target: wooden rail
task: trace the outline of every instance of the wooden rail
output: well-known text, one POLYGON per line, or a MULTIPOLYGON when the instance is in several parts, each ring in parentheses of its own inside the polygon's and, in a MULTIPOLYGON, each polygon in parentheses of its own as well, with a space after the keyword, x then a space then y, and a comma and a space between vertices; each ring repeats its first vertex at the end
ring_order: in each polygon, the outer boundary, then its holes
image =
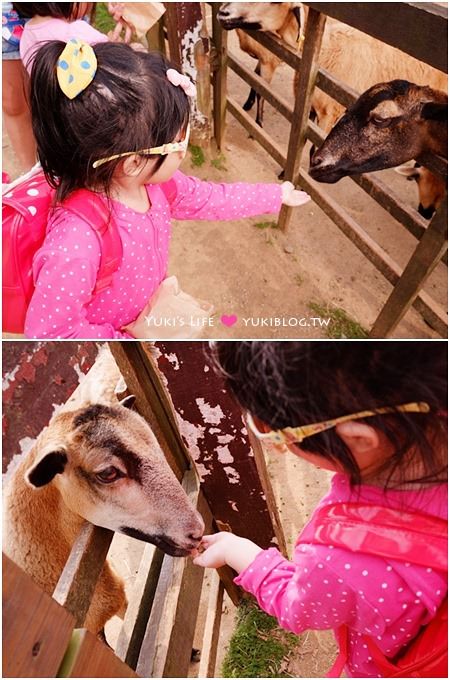
MULTIPOLYGON (((214 76, 214 104, 221 113, 216 112, 215 135, 219 148, 224 138, 224 113, 227 109, 263 148, 284 168, 284 177, 310 192, 318 204, 346 235, 392 284, 394 288, 373 326, 370 337, 388 337, 410 307, 414 306, 438 333, 446 338, 448 331, 448 313, 421 290, 439 260, 446 262, 446 233, 447 205, 446 200, 429 223, 402 201, 374 173, 351 177, 363 190, 416 238, 419 244, 403 271, 372 238, 352 218, 347 211, 330 198, 327 191, 314 182, 300 168, 300 160, 307 139, 317 146, 326 136, 309 118, 314 84, 347 108, 360 94, 317 65, 320 50, 324 23, 327 15, 349 24, 447 73, 447 10, 435 3, 308 3, 309 9, 302 54, 276 36, 265 32, 247 31, 252 38, 301 74, 293 107, 284 99, 275 95, 261 78, 246 67, 226 47, 226 32, 222 31, 217 20, 218 5, 213 3, 213 39, 220 47, 219 67, 214 76), (292 124, 286 151, 280 147, 226 92, 227 65, 292 124), (420 247, 421 241, 429 231, 425 244, 420 247)), ((429 154, 423 164, 434 172, 446 176, 449 168, 445 159, 429 154)), ((292 208, 282 207, 278 226, 287 230, 292 214, 292 208)))

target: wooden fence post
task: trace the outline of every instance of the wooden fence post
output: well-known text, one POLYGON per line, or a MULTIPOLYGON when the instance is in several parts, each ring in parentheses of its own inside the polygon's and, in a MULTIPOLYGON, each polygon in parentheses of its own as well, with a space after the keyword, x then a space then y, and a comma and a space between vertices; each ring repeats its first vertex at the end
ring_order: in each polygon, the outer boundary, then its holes
MULTIPOLYGON (((298 176, 301 154, 305 144, 311 104, 311 99, 319 66, 318 61, 326 18, 326 16, 311 8, 308 13, 302 57, 302 64, 296 97, 293 119, 289 140, 288 153, 284 174, 285 180, 296 183, 298 176)), ((279 228, 285 230, 288 226, 292 213, 292 208, 284 205, 280 212, 278 223, 279 228)))
POLYGON ((205 19, 200 2, 165 2, 166 11, 165 18, 168 35, 170 57, 177 67, 195 83, 197 88, 197 98, 191 100, 191 143, 209 149, 211 135, 210 128, 210 73, 209 56, 210 48, 205 19))
POLYGON ((219 3, 213 3, 212 8, 212 29, 213 41, 215 48, 215 64, 216 68, 213 71, 213 101, 214 135, 218 149, 222 149, 224 141, 226 119, 227 97, 227 42, 228 34, 221 27, 217 17, 219 7, 219 3))
POLYGON ((370 333, 371 338, 385 338, 392 330, 398 324, 412 304, 447 248, 447 221, 448 197, 446 196, 443 203, 433 218, 418 244, 413 254, 373 326, 370 333))

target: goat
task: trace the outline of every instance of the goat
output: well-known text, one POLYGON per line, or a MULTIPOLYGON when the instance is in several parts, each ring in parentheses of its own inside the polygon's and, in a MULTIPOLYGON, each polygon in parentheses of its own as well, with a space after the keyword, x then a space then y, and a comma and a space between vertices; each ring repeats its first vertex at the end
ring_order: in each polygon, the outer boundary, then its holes
MULTIPOLYGON (((445 74, 390 46, 349 26, 328 18, 325 27, 319 59, 320 66, 358 92, 363 92, 374 84, 400 78, 431 87, 436 90, 447 91, 447 78, 445 74)), ((299 19, 299 3, 250 3, 223 3, 218 16, 224 28, 249 28, 276 33, 292 46, 298 44, 292 32, 285 29, 299 19), (289 14, 293 16, 289 22, 289 14)), ((344 107, 316 87, 312 97, 312 116, 316 118, 319 126, 328 134, 344 111, 344 107)), ((428 205, 427 213, 433 212, 434 208, 441 202, 444 194, 442 181, 428 171, 418 176, 417 181, 421 206, 424 196, 435 195, 435 202, 428 205)), ((255 53, 258 57, 260 63, 269 64, 270 78, 265 78, 270 82, 274 69, 282 62, 265 48, 258 44, 255 53)), ((298 86, 299 72, 294 77, 294 92, 298 86)), ((249 51, 245 45, 239 37, 241 48, 245 51, 249 51)), ((262 116, 258 112, 258 122, 262 124, 262 116)), ((304 8, 304 22, 308 8, 304 8)), ((248 102, 253 98, 251 92, 248 102)))
MULTIPOLYGON (((76 537, 84 521, 152 543, 168 554, 175 556, 188 556, 199 544, 204 528, 203 520, 191 504, 165 459, 154 434, 143 418, 128 408, 130 397, 116 405, 94 404, 57 414, 42 432, 33 448, 12 475, 4 494, 5 501, 3 543, 6 554, 27 573, 47 593, 53 592, 76 537)), ((101 632, 106 622, 115 614, 124 615, 126 600, 123 582, 106 562, 99 578, 84 626, 97 635, 101 632)))
POLYGON ((441 204, 446 191, 446 183, 442 177, 434 174, 425 167, 416 162, 411 166, 407 164, 394 168, 397 173, 405 176, 408 181, 416 181, 419 193, 419 203, 418 212, 426 219, 430 219, 441 204))
MULTIPOLYGON (((288 44, 296 47, 299 43, 301 32, 301 20, 299 4, 286 2, 276 3, 246 3, 233 2, 221 4, 217 17, 222 27, 226 30, 236 29, 241 49, 259 61, 254 71, 270 84, 275 71, 283 61, 247 34, 244 30, 261 30, 275 33, 288 44)), ((264 99, 251 88, 248 98, 242 108, 248 112, 257 100, 256 124, 263 126, 264 99)))
POLYGON ((394 80, 374 85, 362 94, 335 126, 321 146, 314 154, 311 161, 309 173, 316 180, 327 183, 333 183, 345 176, 378 170, 396 166, 412 159, 420 159, 425 153, 432 152, 443 156, 447 156, 447 129, 448 107, 446 93, 402 80, 394 80))

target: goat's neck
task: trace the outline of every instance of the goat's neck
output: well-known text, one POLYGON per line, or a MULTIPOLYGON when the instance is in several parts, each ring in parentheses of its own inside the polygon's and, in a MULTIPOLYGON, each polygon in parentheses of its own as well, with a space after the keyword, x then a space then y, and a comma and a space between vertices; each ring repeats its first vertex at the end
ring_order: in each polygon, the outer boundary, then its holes
POLYGON ((282 26, 278 31, 278 33, 283 40, 289 45, 297 48, 299 39, 301 33, 299 24, 295 16, 291 10, 287 15, 285 22, 282 26))
POLYGON ((444 157, 447 158, 448 154, 448 130, 447 125, 448 124, 429 120, 426 129, 426 135, 425 142, 426 150, 444 157))

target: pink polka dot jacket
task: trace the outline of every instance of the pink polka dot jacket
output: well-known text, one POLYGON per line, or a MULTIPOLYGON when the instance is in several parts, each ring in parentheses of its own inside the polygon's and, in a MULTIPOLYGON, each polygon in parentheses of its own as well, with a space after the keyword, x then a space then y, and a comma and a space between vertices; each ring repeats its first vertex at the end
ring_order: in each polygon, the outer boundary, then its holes
POLYGON ((140 213, 116 201, 112 201, 115 218, 122 242, 123 258, 109 288, 93 296, 101 256, 100 243, 92 228, 79 217, 62 207, 56 210, 49 221, 45 241, 34 257, 33 270, 35 289, 27 314, 25 325, 25 335, 30 338, 84 338, 89 339, 130 338, 128 334, 119 329, 135 320, 166 276, 172 217, 181 220, 230 220, 268 213, 277 213, 281 206, 281 184, 249 184, 243 183, 217 184, 186 176, 178 170, 173 177, 177 189, 170 204, 159 185, 146 185, 151 207, 146 213, 140 213))
MULTIPOLYGON (((281 627, 298 634, 308 629, 332 629, 336 632, 340 625, 345 624, 350 628, 350 651, 346 674, 352 677, 382 677, 372 660, 363 636, 370 636, 387 657, 393 656, 417 634, 421 625, 430 622, 447 592, 446 575, 426 567, 350 551, 332 546, 309 544, 296 544, 292 562, 285 559, 276 548, 264 549, 247 568, 235 579, 236 583, 255 596, 261 608, 277 618, 281 627)), ((419 512, 447 519, 447 485, 443 484, 419 491, 389 491, 385 493, 380 488, 368 486, 351 489, 347 476, 337 473, 333 478, 330 492, 319 502, 319 507, 327 504, 348 501, 368 503, 419 512)))

